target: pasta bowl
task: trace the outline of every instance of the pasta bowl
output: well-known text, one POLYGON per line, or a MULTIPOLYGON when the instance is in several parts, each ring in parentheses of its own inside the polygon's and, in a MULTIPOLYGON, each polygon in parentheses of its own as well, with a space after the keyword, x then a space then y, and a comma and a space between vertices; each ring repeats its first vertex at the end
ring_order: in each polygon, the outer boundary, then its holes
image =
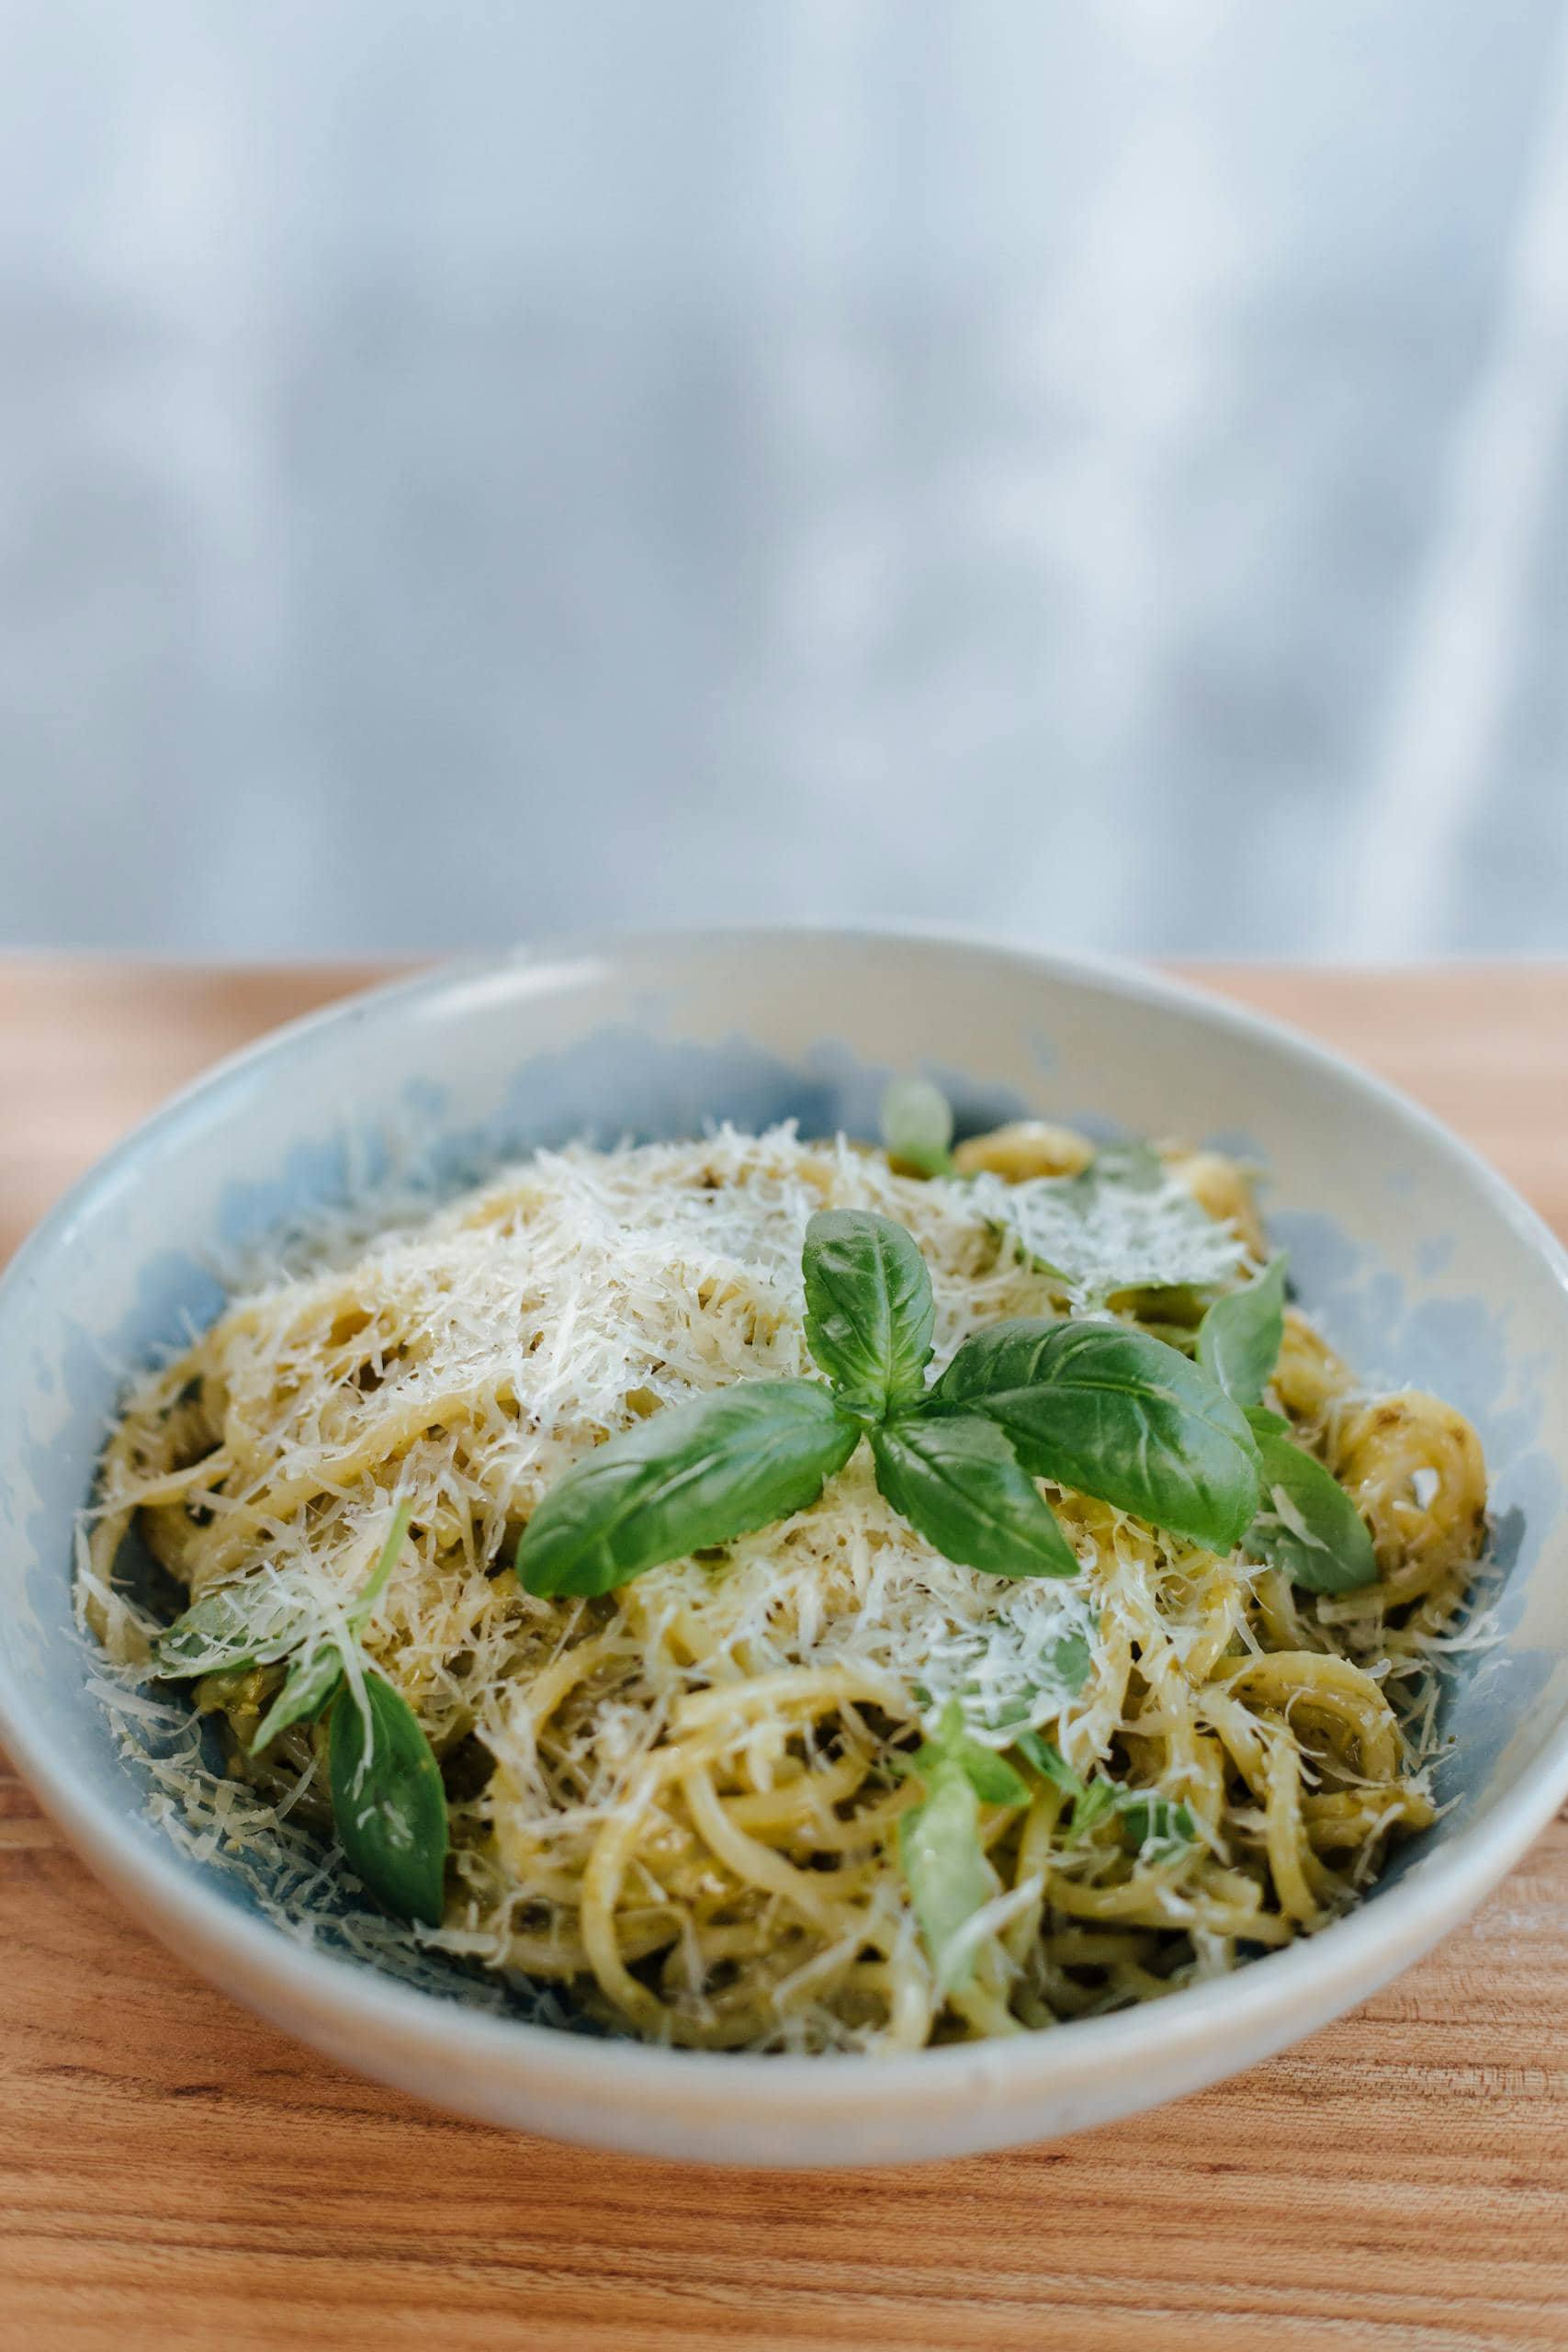
POLYGON ((0 1564, 7 1635, 0 1663, 0 1740, 91 1865, 149 1928, 219 1984, 333 2056, 472 2116, 594 2144, 687 2160, 801 2165, 931 2159, 1066 2133, 1205 2086, 1312 2031, 1406 1967, 1479 1903, 1568 1795, 1568 1532, 1559 1465, 1568 1455, 1568 1260, 1540 1222, 1466 1148, 1397 1093, 1275 1025, 1146 974, 935 935, 750 930, 567 941, 392 986, 294 1025, 222 1067, 141 1126, 82 1182, 23 1249, 0 1290, 0 1564), (1471 1417, 1488 1453, 1497 1595, 1490 1640, 1453 1662, 1437 1822, 1404 1845, 1363 1904, 1312 1938, 1139 2007, 1015 2037, 879 2057, 672 2050, 569 2030, 545 2002, 508 2001, 439 1952, 392 1973, 324 1899, 295 1905, 241 1865, 220 1834, 175 1840, 161 1813, 155 1760, 119 1736, 71 1596, 75 1530, 124 1379, 218 1314, 230 1275, 265 1243, 408 1174, 441 1191, 540 1144, 698 1136, 709 1121, 870 1135, 890 1074, 936 1079, 969 1128, 1028 1114, 1131 1134, 1176 1134, 1258 1160, 1301 1295, 1329 1340, 1381 1385, 1431 1387, 1471 1417))

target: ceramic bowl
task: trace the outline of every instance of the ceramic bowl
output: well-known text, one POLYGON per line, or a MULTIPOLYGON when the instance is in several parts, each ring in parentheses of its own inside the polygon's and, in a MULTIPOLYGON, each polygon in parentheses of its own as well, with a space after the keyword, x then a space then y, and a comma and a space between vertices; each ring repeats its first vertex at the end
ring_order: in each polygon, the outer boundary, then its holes
POLYGON ((472 2116, 597 2144, 678 2158, 814 2165, 931 2158, 1061 2134, 1205 2086, 1313 2030, 1407 1966, 1482 1899, 1568 1795, 1568 1528, 1557 1464, 1568 1458, 1568 1261, 1539 1220, 1469 1150, 1397 1093, 1273 1024, 1144 974, 933 936, 742 931, 571 942, 387 988, 287 1029, 221 1068, 141 1126, 78 1186, 25 1247, 0 1291, 0 1739, 89 1862, 146 1926, 219 1984, 332 2055, 472 2116), (144 1815, 144 1788, 112 1740, 70 1611, 71 1539, 123 1372, 215 1315, 223 1295, 213 1267, 335 1201, 415 1135, 435 1182, 452 1183, 505 1155, 573 1136, 684 1136, 722 1116, 750 1125, 793 1114, 807 1132, 870 1132, 890 1072, 933 1075, 971 1126, 1027 1111, 1133 1133, 1179 1133, 1256 1156, 1269 1171, 1269 1210, 1309 1310, 1370 1381, 1431 1386, 1476 1421, 1490 1464, 1503 1587, 1498 1645, 1466 1664, 1448 1710, 1456 1747, 1440 1782, 1450 1809, 1407 1846, 1362 1906, 1316 1937, 1155 2005, 1014 2040, 883 2059, 688 2053, 590 2036, 474 2003, 460 1973, 418 1989, 345 1954, 326 1917, 309 1944, 282 1932, 228 1864, 178 1851, 144 1815))

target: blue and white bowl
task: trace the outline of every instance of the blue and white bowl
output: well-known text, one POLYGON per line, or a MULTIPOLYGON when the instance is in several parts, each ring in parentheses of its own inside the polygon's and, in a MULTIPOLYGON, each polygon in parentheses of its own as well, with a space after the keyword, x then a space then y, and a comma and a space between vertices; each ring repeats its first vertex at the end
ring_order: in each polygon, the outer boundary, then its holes
POLYGON ((148 1927, 220 1985, 333 2055, 474 2116, 617 2148, 689 2158, 801 2165, 931 2158, 1061 2134, 1210 2084, 1315 2029, 1404 1968, 1482 1900, 1568 1794, 1568 1258, 1531 1212, 1463 1146, 1399 1094, 1270 1023, 1144 974, 930 936, 740 930, 565 943, 389 988, 295 1025, 230 1062, 148 1122, 86 1178, 27 1244, 0 1291, 0 1739, 89 1862, 148 1927), (1308 1308, 1370 1383, 1429 1386, 1470 1415, 1486 1445, 1500 1563, 1499 1642, 1464 1660, 1454 1682, 1438 1824, 1404 1847, 1363 1905, 1314 1938, 1156 2004, 1015 2040, 890 2057, 732 2055, 661 2050, 561 2029, 436 1960, 415 1984, 355 1958, 325 1914, 302 1940, 231 1860, 180 1849, 148 1817, 146 1771, 117 1744, 72 1614, 73 1533, 124 1374, 218 1313, 222 1266, 342 1202, 416 1141, 428 1180, 449 1187, 541 1142, 692 1135, 715 1119, 871 1134, 886 1077, 919 1069, 939 1080, 969 1126, 1028 1112, 1129 1133, 1178 1134, 1256 1156, 1270 1172, 1267 1205, 1308 1308))

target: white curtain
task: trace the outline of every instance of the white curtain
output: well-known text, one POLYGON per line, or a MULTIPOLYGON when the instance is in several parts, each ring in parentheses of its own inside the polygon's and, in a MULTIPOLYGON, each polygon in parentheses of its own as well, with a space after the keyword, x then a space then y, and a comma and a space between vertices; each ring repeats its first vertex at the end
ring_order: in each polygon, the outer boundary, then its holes
POLYGON ((941 916, 1043 941, 1143 952, 1404 955, 1568 944, 1568 15, 1548 0, 562 0, 0 1, 0 941, 265 953, 469 946, 581 922, 743 915, 941 916))

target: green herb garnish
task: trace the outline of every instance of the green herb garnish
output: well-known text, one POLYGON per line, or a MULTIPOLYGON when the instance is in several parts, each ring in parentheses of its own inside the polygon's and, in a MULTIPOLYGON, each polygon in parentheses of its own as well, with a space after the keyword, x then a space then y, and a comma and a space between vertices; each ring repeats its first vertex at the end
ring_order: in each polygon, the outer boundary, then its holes
POLYGON ((252 1738, 249 1753, 258 1757, 282 1732, 299 1722, 328 1715, 330 1780, 336 1831, 350 1864, 376 1897, 404 1917, 439 1925, 449 1825, 439 1764, 412 1708, 368 1664, 358 1640, 407 1541, 412 1513, 408 1503, 399 1505, 369 1579, 346 1612, 342 1632, 321 1633, 305 1601, 265 1577, 223 1586, 201 1597, 157 1642, 158 1672, 182 1678, 279 1661, 292 1652, 288 1676, 252 1738), (350 1652, 357 1664, 358 1691, 347 1669, 350 1652))
POLYGON ((1124 1324, 1089 1320, 1059 1323, 1017 1317, 981 1330, 964 1342, 932 1391, 936 1405, 985 1414, 1003 1430, 1026 1471, 1099 1498, 1223 1554, 1232 1551, 1257 1514, 1258 1491, 1257 1443, 1243 1414, 1202 1369, 1160 1340, 1124 1324))
POLYGON ((344 1652, 336 1641, 328 1640, 293 1660, 283 1686, 261 1721, 250 1743, 251 1755, 259 1756, 280 1734, 300 1721, 312 1720, 324 1713, 335 1695, 344 1674, 344 1652))
POLYGON ((947 1415, 928 1411, 909 1415, 873 1432, 872 1446, 877 1483, 884 1495, 941 1554, 958 1564, 1003 1576, 1071 1577, 1078 1574, 1078 1563, 1057 1521, 1001 1430, 980 1414, 947 1415))
POLYGON ((935 1314, 929 1272, 908 1232, 874 1211, 824 1211, 809 1221, 803 1255, 807 1343, 829 1382, 752 1381, 671 1408, 604 1444, 558 1481, 536 1510, 518 1545, 517 1572, 526 1590, 539 1595, 604 1593, 663 1561, 712 1548, 811 1505, 868 1432, 880 1490, 947 1558, 998 1575, 1071 1577, 1078 1563, 1034 1479, 1050 1476, 1221 1550, 1230 1550, 1258 1510, 1257 1444, 1244 1415, 1202 1370, 1163 1343, 1122 1324, 1012 1322, 967 1340, 934 1387, 924 1385, 935 1314))
POLYGON ((1215 1302, 1205 1314, 1197 1340, 1198 1361, 1244 1409, 1258 1455, 1260 1510, 1244 1537, 1247 1553, 1284 1570, 1297 1585, 1319 1593, 1340 1593, 1375 1581, 1378 1568, 1371 1533, 1351 1499, 1322 1462, 1292 1441, 1289 1422, 1260 1402, 1282 1345, 1286 1259, 1281 1253, 1256 1281, 1215 1302))
POLYGON ((885 1217, 851 1211, 827 1211, 812 1217, 803 1263, 807 1311, 805 1331, 811 1354, 832 1382, 839 1408, 874 1424, 885 1421, 920 1399, 932 1347, 935 1308, 929 1275, 919 1250, 908 1229, 885 1217))
POLYGON ((1197 1826, 1186 1804, 1131 1786, 1102 1774, 1086 1781, 1069 1765, 1055 1746, 1032 1730, 1021 1733, 1013 1745, 1031 1765, 1071 1801, 1072 1810, 1065 1842, 1069 1846, 1081 1843, 1100 1820, 1115 1815, 1124 1846, 1134 1853, 1176 1852, 1197 1841, 1197 1826))
POLYGON ((310 1625, 309 1612, 299 1597, 269 1575, 210 1588, 158 1636, 154 1645, 154 1672, 163 1679, 192 1679, 212 1673, 231 1673, 278 1661, 299 1644, 310 1625))
POLYGON ((1378 1571, 1371 1534, 1350 1498, 1323 1463, 1282 1435, 1269 1433, 1258 1437, 1261 1468, 1262 1508, 1246 1539, 1247 1549, 1284 1570, 1295 1584, 1312 1591, 1332 1594, 1358 1589, 1376 1580, 1378 1571))
POLYGON ((883 1141, 889 1159, 929 1177, 948 1173, 952 1170, 953 1113, 946 1098, 935 1085, 922 1079, 899 1078, 890 1082, 882 1098, 880 1124, 883 1141))
POLYGON ((1288 1258, 1282 1253, 1275 1257, 1264 1272, 1242 1287, 1223 1295, 1205 1312, 1197 1335, 1197 1360, 1219 1385, 1242 1407, 1260 1407, 1263 1393, 1278 1360, 1283 1336, 1283 1311, 1288 1258))
POLYGON ((350 1866, 382 1902, 405 1917, 438 1927, 442 1919, 444 1874, 450 1831, 441 1770, 419 1721, 405 1700, 379 1675, 368 1671, 363 1677, 364 1701, 345 1687, 333 1702, 330 1721, 329 1772, 335 1827, 350 1866))
POLYGON ((863 1422, 840 1409, 829 1392, 806 1380, 752 1381, 674 1407, 604 1445, 551 1487, 528 1522, 517 1553, 518 1577, 531 1593, 588 1595, 611 1590, 662 1562, 716 1545, 803 1509, 818 1498, 828 1477, 844 1466, 864 1431, 863 1422))
POLYGON ((973 1977, 975 1943, 963 1933, 970 1920, 995 1892, 995 1882, 979 1839, 981 1804, 1011 1804, 1027 1803, 1028 1787, 1003 1757, 966 1735, 961 1706, 954 1700, 945 1707, 936 1730, 911 1759, 908 1770, 923 1782, 924 1797, 899 1817, 899 1854, 919 1928, 942 1993, 960 1988, 973 1977))
MULTIPOLYGON (((342 1643, 330 1636, 305 1645, 293 1659, 284 1685, 253 1736, 249 1753, 258 1757, 283 1731, 302 1720, 310 1720, 326 1712, 344 1674, 344 1654, 342 1643)), ((365 1627, 401 1552, 411 1524, 412 1508, 407 1502, 397 1507, 389 1533, 367 1582, 346 1615, 349 1633, 355 1639, 365 1627)))

